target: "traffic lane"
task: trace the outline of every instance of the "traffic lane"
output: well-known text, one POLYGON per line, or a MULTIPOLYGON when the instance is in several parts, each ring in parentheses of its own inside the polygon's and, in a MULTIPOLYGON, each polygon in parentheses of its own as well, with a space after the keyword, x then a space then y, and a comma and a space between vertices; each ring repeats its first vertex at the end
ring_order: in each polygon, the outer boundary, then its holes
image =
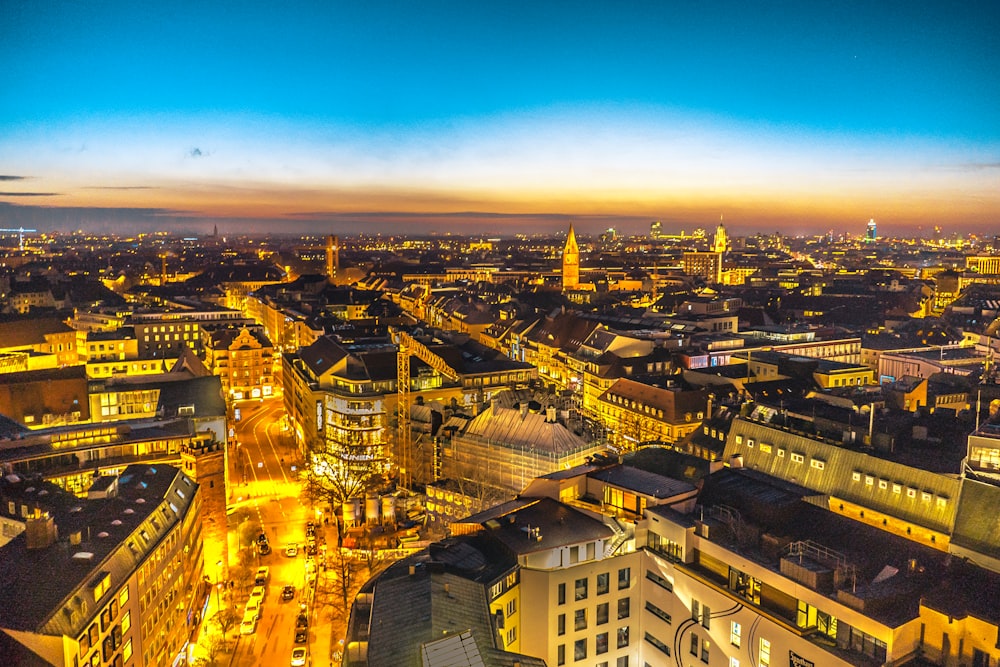
MULTIPOLYGON (((295 625, 300 609, 305 577, 305 565, 301 550, 296 558, 284 556, 284 545, 275 545, 269 556, 257 556, 257 566, 268 566, 269 576, 260 620, 255 634, 243 636, 242 648, 234 656, 234 665, 280 665, 289 660, 294 647, 295 625), (290 601, 282 600, 281 594, 284 586, 290 584, 295 585, 295 597, 290 601)), ((304 534, 305 509, 300 507, 300 512, 296 519, 300 534, 304 534)))

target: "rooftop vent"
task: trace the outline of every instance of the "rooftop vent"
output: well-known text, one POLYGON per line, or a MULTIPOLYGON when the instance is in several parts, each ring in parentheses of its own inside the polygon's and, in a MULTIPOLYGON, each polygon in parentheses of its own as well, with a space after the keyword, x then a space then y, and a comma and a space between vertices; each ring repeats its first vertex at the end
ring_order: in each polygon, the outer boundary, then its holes
POLYGON ((97 534, 98 539, 99 538, 103 538, 101 539, 108 538, 110 534, 104 531, 102 531, 97 534))
POLYGON ((111 521, 111 525, 115 526, 119 526, 122 525, 122 524, 121 520, 117 519, 115 519, 111 521))
POLYGON ((134 510, 131 508, 127 508, 123 510, 123 513, 129 515, 134 514, 134 510))
POLYGON ((84 561, 91 561, 95 555, 91 552, 81 551, 73 554, 72 559, 79 562, 84 561))

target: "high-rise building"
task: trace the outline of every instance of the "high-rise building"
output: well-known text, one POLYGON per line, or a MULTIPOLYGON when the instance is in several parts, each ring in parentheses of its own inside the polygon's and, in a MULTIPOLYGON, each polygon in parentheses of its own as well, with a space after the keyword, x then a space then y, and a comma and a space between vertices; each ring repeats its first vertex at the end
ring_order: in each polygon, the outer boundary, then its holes
POLYGON ((650 230, 650 238, 654 240, 660 239, 663 237, 662 224, 660 221, 655 221, 651 223, 650 230))
POLYGON ((870 219, 867 225, 865 237, 865 243, 872 244, 876 242, 877 238, 877 230, 876 223, 874 219, 870 219))
POLYGON ((571 223, 569 230, 563 252, 562 261, 562 278, 563 290, 569 290, 576 289, 579 285, 579 249, 573 227, 571 223))

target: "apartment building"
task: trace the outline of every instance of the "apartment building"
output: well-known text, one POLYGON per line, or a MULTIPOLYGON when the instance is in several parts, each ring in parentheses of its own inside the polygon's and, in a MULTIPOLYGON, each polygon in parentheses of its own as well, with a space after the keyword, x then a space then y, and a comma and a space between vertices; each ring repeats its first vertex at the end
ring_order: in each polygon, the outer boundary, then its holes
MULTIPOLYGON (((500 585, 495 580, 485 587, 493 636, 480 638, 556 666, 675 667, 680 664, 728 667, 919 665, 994 665, 999 658, 1000 614, 991 602, 1000 591, 1000 576, 971 559, 951 558, 938 544, 836 511, 812 499, 816 492, 748 468, 724 468, 693 483, 669 477, 646 463, 627 458, 624 464, 587 465, 538 478, 516 499, 451 525, 453 536, 496 545, 517 563, 500 585)), ((381 640, 378 578, 367 593, 367 624, 362 634, 354 624, 347 639, 358 649, 347 666, 393 664, 362 656, 360 646, 381 640)), ((394 615, 394 620, 425 613, 423 606, 394 615)), ((979 494, 976 501, 985 508, 987 494, 979 494)), ((664 449, 663 456, 684 456, 664 449)))
POLYGON ((171 465, 129 465, 120 475, 97 477, 85 498, 77 498, 39 480, 11 474, 0 480, 0 514, 25 524, 25 530, 0 549, 0 649, 6 665, 114 666, 171 665, 184 658, 188 640, 200 617, 209 594, 204 584, 199 486, 171 465))

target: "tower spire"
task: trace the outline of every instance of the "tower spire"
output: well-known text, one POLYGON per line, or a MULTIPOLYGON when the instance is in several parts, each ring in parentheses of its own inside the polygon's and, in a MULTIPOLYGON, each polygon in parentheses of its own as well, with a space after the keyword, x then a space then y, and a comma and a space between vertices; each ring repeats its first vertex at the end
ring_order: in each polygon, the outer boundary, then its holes
POLYGON ((562 281, 563 291, 575 289, 579 286, 579 249, 575 234, 574 228, 571 222, 563 252, 562 259, 562 281))

